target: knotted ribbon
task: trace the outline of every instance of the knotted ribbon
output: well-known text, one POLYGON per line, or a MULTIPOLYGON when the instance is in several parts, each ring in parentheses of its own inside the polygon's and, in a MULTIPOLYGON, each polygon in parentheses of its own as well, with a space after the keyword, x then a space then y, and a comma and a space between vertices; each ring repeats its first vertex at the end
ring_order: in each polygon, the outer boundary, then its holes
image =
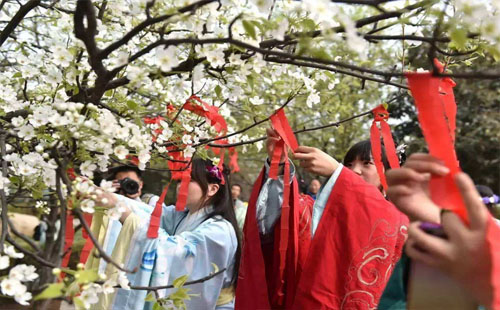
POLYGON ((380 105, 375 108, 372 111, 374 118, 370 131, 370 139, 373 159, 382 185, 384 189, 387 189, 387 183, 384 171, 384 167, 382 161, 382 151, 380 133, 381 130, 387 158, 391 168, 400 168, 399 161, 389 125, 387 121, 390 115, 384 105, 380 105), (377 122, 380 126, 380 131, 377 125, 377 122))

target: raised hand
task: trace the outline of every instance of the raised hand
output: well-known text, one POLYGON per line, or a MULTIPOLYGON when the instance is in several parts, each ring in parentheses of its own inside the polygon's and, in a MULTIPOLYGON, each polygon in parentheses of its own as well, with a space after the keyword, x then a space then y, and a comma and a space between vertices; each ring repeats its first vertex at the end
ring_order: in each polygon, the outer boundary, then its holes
POLYGON ((300 160, 300 166, 304 168, 307 171, 317 175, 328 177, 332 175, 334 171, 338 168, 339 164, 336 160, 327 154, 317 148, 304 146, 300 146, 295 152, 293 156, 294 159, 300 160))
POLYGON ((493 297, 493 289, 490 284, 492 268, 492 258, 489 253, 486 238, 489 216, 488 212, 480 198, 471 179, 465 173, 458 173, 455 180, 466 206, 470 222, 469 226, 463 223, 458 216, 451 212, 444 212, 441 220, 447 239, 436 237, 426 233, 420 229, 418 222, 412 223, 409 230, 409 236, 406 249, 407 254, 412 258, 439 269, 457 281, 472 294, 482 304, 486 306, 491 305, 493 297))
POLYGON ((411 220, 416 220, 439 223, 440 222, 439 209, 431 200, 429 192, 429 182, 431 174, 440 175, 445 175, 450 171, 439 160, 427 154, 418 153, 420 154, 412 154, 402 168, 389 170, 386 174, 388 185, 387 195, 400 211, 409 216, 411 220))

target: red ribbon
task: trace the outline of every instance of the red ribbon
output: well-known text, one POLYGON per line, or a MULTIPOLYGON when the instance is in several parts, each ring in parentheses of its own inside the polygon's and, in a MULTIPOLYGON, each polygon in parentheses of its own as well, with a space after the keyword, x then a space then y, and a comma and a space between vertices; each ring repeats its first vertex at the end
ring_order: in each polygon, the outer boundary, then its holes
MULTIPOLYGON (((93 247, 93 244, 86 229, 82 229, 82 237, 86 240, 83 248, 80 255, 80 263, 86 263, 86 262, 91 251, 93 247)), ((91 227, 92 220, 93 218, 92 214, 84 214, 84 218, 86 222, 87 222, 89 227, 91 227)))
POLYGON ((65 240, 64 249, 64 256, 62 260, 62 267, 67 267, 71 254, 74 237, 73 216, 70 210, 67 211, 66 222, 65 240))
POLYGON ((161 195, 156 203, 155 207, 151 215, 149 227, 148 228, 147 237, 153 239, 158 237, 158 230, 160 225, 160 221, 162 212, 162 206, 168 191, 171 182, 169 182, 165 187, 163 190, 161 195))
MULTIPOLYGON (((184 104, 183 108, 196 114, 206 118, 214 128, 221 136, 225 135, 228 131, 227 124, 223 116, 219 112, 219 108, 215 106, 209 104, 205 102, 195 95, 192 95, 184 104), (200 103, 196 104, 195 102, 200 103)), ((235 172, 239 171, 239 166, 237 162, 237 152, 234 146, 228 149, 230 156, 230 163, 231 171, 235 172)), ((212 150, 215 154, 220 156, 219 164, 219 168, 222 170, 224 159, 225 150, 220 150, 217 148, 213 147, 212 150)), ((215 140, 215 144, 223 145, 228 144, 227 139, 215 140)), ((224 178, 221 184, 225 184, 224 178)))
POLYGON ((387 159, 391 168, 400 168, 399 161, 389 125, 386 123, 389 117, 389 113, 383 105, 380 105, 375 108, 372 111, 374 118, 370 131, 370 135, 372 154, 376 168, 380 178, 381 183, 384 189, 387 189, 387 184, 384 171, 384 167, 382 161, 382 149, 381 145, 380 132, 381 131, 386 153, 387 159), (380 130, 376 124, 380 123, 380 130))
POLYGON ((294 134, 290 126, 283 109, 280 109, 270 117, 271 122, 273 127, 281 138, 275 145, 273 152, 269 173, 269 178, 274 179, 278 178, 279 163, 282 155, 284 154, 284 185, 283 198, 280 223, 279 258, 279 278, 278 287, 276 292, 277 304, 282 305, 284 301, 285 270, 286 264, 286 256, 288 248, 289 233, 290 211, 289 197, 290 195, 290 166, 288 158, 288 146, 293 152, 298 148, 298 144, 294 134))
POLYGON ((209 104, 203 101, 198 97, 196 95, 192 95, 185 103, 183 107, 187 110, 204 117, 210 121, 210 125, 214 127, 217 132, 222 134, 227 133, 227 124, 225 120, 219 113, 219 108, 215 106, 209 104), (196 101, 202 105, 193 104, 193 101, 196 101))
POLYGON ((185 209, 185 205, 187 200, 188 191, 188 187, 191 179, 191 168, 190 166, 185 170, 183 171, 178 196, 177 194, 176 209, 178 211, 182 211, 185 209))
POLYGON ((434 76, 428 73, 406 73, 408 83, 417 108, 419 122, 431 155, 441 160, 450 169, 450 173, 443 177, 432 176, 430 183, 431 196, 433 200, 440 207, 451 210, 458 214, 465 222, 468 222, 466 209, 464 205, 459 191, 454 181, 454 175, 460 171, 454 147, 454 135, 450 130, 455 125, 455 120, 450 120, 451 115, 448 115, 448 120, 444 102, 451 104, 451 98, 454 98, 449 94, 440 94, 440 87, 443 82, 440 78, 434 76))

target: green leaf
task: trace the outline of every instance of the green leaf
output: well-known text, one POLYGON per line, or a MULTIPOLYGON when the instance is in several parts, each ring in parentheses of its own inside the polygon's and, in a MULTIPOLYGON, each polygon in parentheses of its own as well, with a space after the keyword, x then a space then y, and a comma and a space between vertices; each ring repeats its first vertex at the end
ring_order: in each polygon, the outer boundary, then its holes
POLYGON ((221 97, 222 90, 220 86, 218 85, 216 85, 215 89, 214 89, 217 96, 217 97, 221 97))
POLYGON ((152 310, 162 310, 164 309, 157 301, 153 306, 152 310))
POLYGON ((80 270, 82 271, 78 271, 75 276, 77 280, 77 282, 81 284, 93 282, 97 280, 98 280, 98 275, 96 271, 92 270, 80 270))
POLYGON ((467 31, 466 29, 456 28, 451 31, 450 36, 452 40, 455 44, 458 49, 464 49, 467 41, 467 31))
POLYGON ((191 298, 188 292, 190 289, 183 288, 179 288, 177 291, 169 296, 169 299, 176 300, 190 300, 191 298))
POLYGON ((315 30, 316 26, 316 22, 314 20, 307 18, 302 21, 302 25, 304 28, 304 30, 309 31, 315 30))
POLYGON ((34 297, 34 300, 48 299, 55 298, 62 296, 63 294, 64 283, 52 283, 38 295, 34 297))
POLYGON ((148 293, 148 294, 145 299, 146 302, 155 302, 156 300, 155 296, 154 296, 153 292, 152 292, 148 293))
POLYGON ((138 104, 135 101, 131 100, 127 100, 126 103, 128 108, 132 110, 136 110, 138 108, 138 104))
POLYGON ((82 300, 78 297, 77 297, 73 299, 73 301, 77 307, 75 308, 80 309, 85 309, 85 305, 82 300))
POLYGON ((186 281, 187 281, 188 277, 189 276, 185 275, 183 276, 182 276, 178 278, 177 278, 173 281, 173 285, 175 288, 179 288, 183 286, 186 281))
POLYGON ((250 21, 244 20, 243 19, 242 24, 246 32, 251 38, 256 39, 256 35, 255 24, 250 21))

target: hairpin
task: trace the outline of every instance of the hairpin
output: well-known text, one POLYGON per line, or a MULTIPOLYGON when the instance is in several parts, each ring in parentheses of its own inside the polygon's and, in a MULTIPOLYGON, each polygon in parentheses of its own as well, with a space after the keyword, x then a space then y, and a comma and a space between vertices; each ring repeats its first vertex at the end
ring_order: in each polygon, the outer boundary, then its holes
POLYGON ((488 197, 481 197, 482 202, 485 204, 495 204, 499 203, 499 196, 495 195, 488 197))
POLYGON ((211 166, 208 166, 207 164, 206 169, 210 176, 211 176, 215 178, 221 182, 223 182, 223 178, 222 173, 219 168, 219 167, 215 165, 211 166))

